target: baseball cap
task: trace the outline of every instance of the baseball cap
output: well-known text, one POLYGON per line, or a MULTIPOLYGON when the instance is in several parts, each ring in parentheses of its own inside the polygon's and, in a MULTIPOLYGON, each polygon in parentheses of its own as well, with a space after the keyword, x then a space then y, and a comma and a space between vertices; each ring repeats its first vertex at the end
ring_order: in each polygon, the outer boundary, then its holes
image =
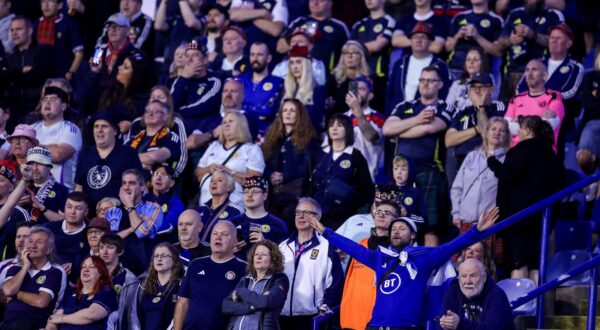
POLYGON ((112 24, 110 23, 115 24, 119 26, 129 28, 130 24, 129 20, 126 16, 121 13, 117 13, 110 16, 105 23, 105 25, 112 24))
POLYGON ((29 164, 33 162, 40 164, 45 165, 52 167, 51 154, 50 150, 43 146, 37 146, 28 150, 27 153, 26 163, 29 164))
POLYGON ((93 126, 97 120, 104 120, 108 122, 118 133, 119 130, 117 117, 113 114, 113 111, 98 111, 91 117, 90 122, 92 128, 93 126))
POLYGON ((422 33, 426 35, 427 35, 430 40, 434 40, 434 38, 431 25, 425 22, 420 21, 415 25, 413 29, 408 36, 410 39, 414 34, 418 33, 422 33))
POLYGON ((480 83, 487 86, 493 86, 493 81, 491 76, 489 73, 485 73, 479 72, 481 73, 476 73, 471 79, 469 82, 469 85, 476 83, 480 83))
POLYGON ((60 88, 53 86, 48 86, 44 88, 44 91, 43 95, 44 97, 50 95, 55 95, 59 98, 60 98, 63 103, 68 103, 69 99, 69 94, 60 88))
POLYGON ((223 36, 226 32, 231 30, 234 31, 240 35, 242 39, 246 42, 248 41, 246 33, 239 27, 237 26, 228 26, 222 30, 221 36, 223 36))
POLYGON ((31 140, 34 144, 38 146, 39 142, 36 137, 36 131, 30 125, 24 124, 20 124, 15 127, 13 134, 6 138, 10 142, 11 139, 17 137, 25 137, 31 140))
POLYGON ((214 9, 215 10, 219 11, 222 15, 223 14, 226 20, 229 20, 229 13, 227 8, 222 5, 218 4, 219 3, 214 3, 214 4, 207 6, 205 12, 207 13, 214 9))

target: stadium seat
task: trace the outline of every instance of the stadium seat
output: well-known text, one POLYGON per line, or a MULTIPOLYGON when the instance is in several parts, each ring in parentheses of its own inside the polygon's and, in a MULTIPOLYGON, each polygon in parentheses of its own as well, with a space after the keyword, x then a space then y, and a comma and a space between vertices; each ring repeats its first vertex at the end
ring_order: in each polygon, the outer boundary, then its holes
POLYGON ((600 231, 600 199, 596 199, 595 203, 594 201, 594 206, 592 210, 591 221, 594 225, 594 232, 599 233, 600 231))
MULTIPOLYGON (((511 279, 506 279, 499 282, 497 284, 505 293, 507 295, 509 302, 511 302, 525 295, 536 287, 534 282, 532 280, 524 278, 520 279, 511 279)), ((535 315, 536 309, 536 300, 534 299, 521 306, 512 311, 514 315, 535 315)))
MULTIPOLYGON (((575 267, 591 259, 591 253, 586 251, 578 250, 568 250, 566 251, 559 251, 553 256, 551 258, 548 264, 546 281, 552 280, 566 273, 575 267)), ((588 285, 590 280, 590 272, 587 271, 565 282, 560 286, 588 285)))
POLYGON ((575 250, 580 250, 591 251, 592 245, 592 231, 593 223, 589 221, 567 221, 561 220, 556 223, 555 231, 556 243, 556 251, 575 250))

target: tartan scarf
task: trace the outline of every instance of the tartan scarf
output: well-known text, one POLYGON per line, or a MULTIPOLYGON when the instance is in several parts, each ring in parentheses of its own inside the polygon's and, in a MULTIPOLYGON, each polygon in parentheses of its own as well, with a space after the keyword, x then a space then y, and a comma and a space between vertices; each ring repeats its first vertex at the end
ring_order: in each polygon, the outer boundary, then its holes
POLYGON ((107 67, 109 75, 111 73, 120 53, 125 49, 127 48, 130 43, 128 39, 129 38, 127 38, 120 47, 117 48, 113 46, 113 44, 109 42, 107 45, 107 51, 105 57, 105 63, 107 67))
POLYGON ((54 46, 55 41, 56 23, 60 15, 61 14, 57 14, 49 17, 42 17, 38 26, 37 37, 38 43, 46 45, 54 46))

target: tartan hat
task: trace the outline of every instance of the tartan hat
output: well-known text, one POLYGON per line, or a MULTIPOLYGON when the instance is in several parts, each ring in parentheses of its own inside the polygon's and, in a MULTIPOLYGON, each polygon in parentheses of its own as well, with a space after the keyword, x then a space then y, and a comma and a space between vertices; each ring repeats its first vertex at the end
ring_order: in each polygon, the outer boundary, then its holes
POLYGON ((250 189, 255 187, 259 188, 264 191, 262 192, 267 192, 268 190, 268 182, 261 176, 252 176, 246 178, 244 183, 243 185, 243 189, 250 189))
POLYGON ((10 168, 8 166, 0 165, 0 176, 2 176, 9 180, 12 184, 14 184, 16 180, 16 177, 14 171, 10 168))

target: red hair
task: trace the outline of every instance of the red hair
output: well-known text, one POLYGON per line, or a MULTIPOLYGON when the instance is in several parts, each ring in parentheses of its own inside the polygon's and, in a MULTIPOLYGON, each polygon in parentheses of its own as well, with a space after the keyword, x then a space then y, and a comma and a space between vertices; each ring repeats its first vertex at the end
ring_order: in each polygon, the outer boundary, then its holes
MULTIPOLYGON (((112 288, 112 279, 104 261, 100 257, 96 256, 88 256, 84 258, 81 264, 81 268, 83 267, 83 263, 88 259, 91 259, 93 264, 96 268, 100 276, 98 280, 94 285, 91 292, 87 296, 92 296, 97 293, 104 287, 112 288)), ((82 297, 83 293, 82 294, 83 285, 79 277, 76 286, 77 298, 79 299, 82 297)))

